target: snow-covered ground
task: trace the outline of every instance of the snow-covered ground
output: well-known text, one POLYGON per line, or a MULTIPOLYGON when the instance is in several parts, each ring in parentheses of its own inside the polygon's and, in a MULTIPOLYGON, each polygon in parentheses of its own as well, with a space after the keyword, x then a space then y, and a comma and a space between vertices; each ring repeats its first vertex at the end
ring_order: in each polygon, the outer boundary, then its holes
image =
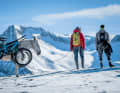
MULTIPOLYGON (((109 68, 107 59, 105 55, 103 55, 103 57, 104 69, 100 69, 99 60, 98 55, 95 49, 95 37, 86 35, 85 37, 86 41, 85 60, 85 69, 81 69, 77 71, 75 68, 74 57, 73 52, 69 51, 70 36, 58 35, 48 32, 41 28, 25 27, 13 25, 8 28, 2 35, 8 38, 8 42, 17 38, 23 35, 27 35, 26 39, 31 39, 33 34, 41 35, 39 37, 38 35, 38 40, 41 50, 41 55, 36 55, 35 51, 31 49, 33 57, 33 58, 30 64, 24 68, 20 68, 19 72, 21 75, 26 74, 25 76, 21 76, 17 78, 14 75, 15 65, 11 62, 6 62, 0 61, 0 89, 0 93, 120 93, 119 85, 120 79, 120 47, 119 49, 120 43, 120 36, 116 35, 112 36, 111 42, 112 48, 113 46, 112 63, 117 67, 111 68, 109 68)), ((80 57, 79 60, 79 66, 81 67, 80 61, 80 57)))
POLYGON ((41 74, 33 75, 29 75, 23 76, 16 78, 15 76, 9 77, 1 77, 0 80, 0 93, 120 93, 120 87, 119 89, 120 83, 120 68, 116 68, 118 67, 114 68, 107 68, 100 70, 102 69, 96 69, 98 70, 92 69, 86 69, 77 71, 73 70, 64 71, 48 72, 42 72, 41 74))

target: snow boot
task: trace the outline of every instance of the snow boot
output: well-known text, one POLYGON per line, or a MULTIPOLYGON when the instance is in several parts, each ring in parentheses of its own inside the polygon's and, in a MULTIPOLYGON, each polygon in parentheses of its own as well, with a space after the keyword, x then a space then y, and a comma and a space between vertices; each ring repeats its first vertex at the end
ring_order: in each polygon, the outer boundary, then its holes
POLYGON ((18 73, 16 76, 17 77, 19 77, 18 73))
POLYGON ((84 65, 82 63, 82 68, 84 68, 84 65))
POLYGON ((82 64, 82 68, 84 68, 84 62, 80 63, 82 64))
POLYGON ((100 62, 100 67, 103 68, 103 64, 104 63, 100 62))
POLYGON ((81 62, 82 68, 84 68, 84 60, 83 58, 81 62))
POLYGON ((78 62, 74 62, 76 63, 76 68, 78 71, 79 67, 79 66, 78 62))
POLYGON ((111 62, 109 62, 109 66, 112 67, 114 67, 113 63, 112 65, 111 62))

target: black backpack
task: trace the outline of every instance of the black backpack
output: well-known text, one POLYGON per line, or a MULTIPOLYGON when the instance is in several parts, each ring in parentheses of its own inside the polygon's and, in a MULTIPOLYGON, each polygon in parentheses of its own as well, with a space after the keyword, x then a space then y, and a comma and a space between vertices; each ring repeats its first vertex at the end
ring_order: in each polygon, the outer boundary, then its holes
POLYGON ((100 32, 100 36, 99 39, 100 37, 100 42, 106 41, 105 40, 105 32, 101 33, 100 32))

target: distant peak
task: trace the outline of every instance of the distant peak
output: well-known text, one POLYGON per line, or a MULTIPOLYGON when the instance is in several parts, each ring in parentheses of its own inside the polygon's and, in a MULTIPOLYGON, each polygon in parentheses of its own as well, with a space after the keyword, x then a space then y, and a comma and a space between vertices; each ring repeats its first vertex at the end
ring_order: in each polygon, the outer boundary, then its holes
POLYGON ((21 27, 18 25, 13 25, 14 27, 14 29, 19 30, 21 30, 21 27))
POLYGON ((21 27, 18 25, 10 25, 9 28, 12 28, 16 30, 21 30, 21 27))

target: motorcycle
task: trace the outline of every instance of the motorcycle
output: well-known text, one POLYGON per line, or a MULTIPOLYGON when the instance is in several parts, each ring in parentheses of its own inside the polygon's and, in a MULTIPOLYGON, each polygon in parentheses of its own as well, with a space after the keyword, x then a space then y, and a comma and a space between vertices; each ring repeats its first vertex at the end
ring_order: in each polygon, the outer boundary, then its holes
POLYGON ((23 67, 27 65, 31 62, 32 58, 32 54, 30 50, 26 48, 21 48, 17 47, 19 46, 19 40, 23 39, 25 36, 25 35, 20 38, 16 40, 5 44, 4 42, 5 42, 7 38, 1 37, 0 36, 0 40, 2 43, 0 45, 0 59, 1 59, 5 56, 10 55, 12 60, 16 63, 21 67, 23 67))

